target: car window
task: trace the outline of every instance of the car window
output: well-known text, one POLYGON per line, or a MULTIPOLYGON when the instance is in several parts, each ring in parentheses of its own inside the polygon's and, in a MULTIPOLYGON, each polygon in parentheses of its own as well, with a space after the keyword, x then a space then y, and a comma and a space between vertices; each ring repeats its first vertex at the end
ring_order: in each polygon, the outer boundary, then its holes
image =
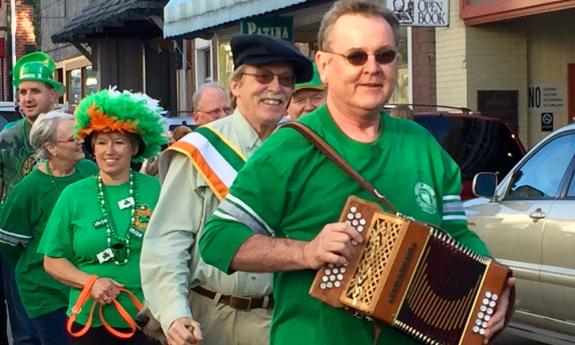
POLYGON ((573 172, 570 182, 568 190, 566 196, 571 198, 575 197, 575 172, 573 172))
POLYGON ((457 163, 460 167, 463 180, 470 180, 479 172, 497 172, 501 178, 508 173, 523 155, 523 150, 517 139, 507 126, 502 122, 462 116, 458 117, 441 116, 415 115, 415 121, 430 131, 436 139, 457 163))
POLYGON ((564 135, 554 139, 547 143, 527 160, 513 175, 506 199, 517 200, 524 200, 545 199, 554 198, 558 195, 560 183, 571 160, 575 151, 575 135, 564 135))

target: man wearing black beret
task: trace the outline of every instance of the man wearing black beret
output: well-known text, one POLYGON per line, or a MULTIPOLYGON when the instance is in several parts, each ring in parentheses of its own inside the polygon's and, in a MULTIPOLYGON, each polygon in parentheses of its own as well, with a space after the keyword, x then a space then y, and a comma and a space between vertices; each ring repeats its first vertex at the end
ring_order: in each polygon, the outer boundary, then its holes
POLYGON ((160 158, 161 195, 146 232, 142 253, 141 265, 144 294, 151 311, 159 320, 171 345, 203 343, 209 345, 218 344, 265 345, 269 343, 269 323, 271 319, 273 303, 271 274, 238 272, 228 275, 207 264, 201 259, 196 245, 204 224, 222 199, 228 195, 228 188, 247 159, 275 129, 284 114, 295 84, 310 80, 313 74, 311 61, 286 42, 265 36, 255 35, 241 35, 232 38, 231 45, 235 69, 230 78, 229 85, 237 106, 233 114, 204 126, 189 134, 173 145, 160 158))

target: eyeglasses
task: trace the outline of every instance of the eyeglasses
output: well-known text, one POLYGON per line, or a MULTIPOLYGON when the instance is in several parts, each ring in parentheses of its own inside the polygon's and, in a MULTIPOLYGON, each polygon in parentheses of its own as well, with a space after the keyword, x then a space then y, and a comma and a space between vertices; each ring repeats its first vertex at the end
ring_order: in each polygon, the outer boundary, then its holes
POLYGON ((219 108, 207 111, 200 110, 198 109, 195 111, 200 112, 201 112, 213 117, 217 116, 221 114, 228 115, 230 115, 233 111, 232 109, 228 107, 223 107, 225 108, 219 108))
POLYGON ((368 53, 362 50, 352 51, 352 52, 348 54, 343 54, 335 52, 327 51, 323 52, 340 56, 346 59, 349 64, 356 66, 361 66, 365 64, 368 59, 369 55, 373 55, 377 63, 382 64, 388 64, 394 61, 398 53, 394 50, 379 50, 373 53, 368 53))
POLYGON ((246 75, 254 77, 258 83, 265 85, 270 84, 277 75, 279 85, 286 87, 293 87, 295 83, 295 77, 292 73, 288 72, 277 74, 269 70, 263 70, 253 73, 243 72, 242 75, 246 75))
POLYGON ((80 141, 80 139, 72 137, 73 138, 70 138, 66 140, 57 140, 54 142, 59 143, 69 143, 76 142, 80 141))

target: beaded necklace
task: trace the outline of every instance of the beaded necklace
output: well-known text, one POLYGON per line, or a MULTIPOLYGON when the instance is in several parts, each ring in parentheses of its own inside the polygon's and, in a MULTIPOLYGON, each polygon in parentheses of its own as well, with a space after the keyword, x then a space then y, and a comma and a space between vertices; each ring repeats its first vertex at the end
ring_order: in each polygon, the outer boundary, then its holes
POLYGON ((137 202, 137 195, 135 192, 135 183, 133 173, 130 173, 129 182, 129 198, 134 201, 131 207, 131 215, 129 227, 126 232, 123 239, 119 237, 114 225, 112 223, 113 219, 108 215, 106 200, 103 187, 102 179, 99 173, 96 177, 97 181, 97 194, 102 215, 106 222, 106 236, 107 246, 114 254, 114 263, 118 265, 123 265, 128 262, 130 254, 130 233, 129 228, 133 226, 135 222, 135 213, 137 202))

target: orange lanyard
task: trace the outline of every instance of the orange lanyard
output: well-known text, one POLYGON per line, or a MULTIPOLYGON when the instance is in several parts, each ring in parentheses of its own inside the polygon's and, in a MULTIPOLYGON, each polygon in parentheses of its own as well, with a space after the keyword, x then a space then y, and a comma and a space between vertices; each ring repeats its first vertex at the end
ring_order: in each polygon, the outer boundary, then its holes
MULTIPOLYGON (((94 311, 97 301, 93 300, 90 306, 90 309, 86 323, 79 331, 75 332, 71 329, 83 307, 91 297, 91 289, 98 277, 94 275, 92 275, 82 290, 75 304, 67 321, 67 330, 70 335, 74 337, 80 337, 87 333, 92 324, 94 311)), ((99 317, 103 325, 109 333, 119 338, 128 339, 132 337, 136 332, 137 326, 135 322, 131 316, 120 303, 116 299, 112 299, 112 302, 118 313, 127 324, 129 325, 130 331, 126 333, 118 331, 108 324, 103 314, 103 309, 104 305, 100 304, 99 309, 99 317)), ((123 292, 127 294, 138 311, 142 309, 142 303, 128 290, 123 288, 119 288, 120 292, 123 292)))

